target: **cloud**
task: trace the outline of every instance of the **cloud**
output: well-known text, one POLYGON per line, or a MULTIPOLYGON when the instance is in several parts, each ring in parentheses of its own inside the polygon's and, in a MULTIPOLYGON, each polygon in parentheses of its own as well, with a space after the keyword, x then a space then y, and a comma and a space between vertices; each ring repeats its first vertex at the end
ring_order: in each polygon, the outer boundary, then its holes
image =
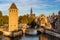
POLYGON ((56 0, 56 1, 60 1, 60 0, 56 0))
POLYGON ((60 0, 56 0, 53 2, 60 2, 60 0))
POLYGON ((6 10, 8 9, 10 4, 0 4, 0 10, 3 10, 1 11, 6 10))
POLYGON ((27 13, 31 12, 30 11, 31 6, 33 10, 36 14, 40 12, 41 12, 41 13, 46 10, 47 12, 48 10, 51 11, 52 10, 53 11, 57 9, 58 8, 60 8, 57 6, 60 6, 56 3, 60 1, 60 0, 55 0, 56 2, 55 3, 51 0, 0 0, 0 10, 1 10, 5 13, 7 13, 8 9, 13 2, 16 4, 18 9, 19 9, 19 13, 21 14, 25 13, 23 14, 27 13))

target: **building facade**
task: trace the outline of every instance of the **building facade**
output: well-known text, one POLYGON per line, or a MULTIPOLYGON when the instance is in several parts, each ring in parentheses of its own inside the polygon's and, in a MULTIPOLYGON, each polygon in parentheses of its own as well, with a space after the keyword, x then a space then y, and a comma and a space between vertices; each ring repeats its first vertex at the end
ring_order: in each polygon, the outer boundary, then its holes
POLYGON ((40 21, 40 26, 46 28, 47 29, 51 29, 52 27, 50 23, 48 22, 48 18, 43 14, 41 14, 39 18, 41 19, 39 19, 40 21))
POLYGON ((51 24, 53 26, 51 27, 55 29, 55 24, 57 19, 57 15, 56 15, 53 13, 49 15, 48 20, 51 24))
POLYGON ((57 20, 55 24, 56 28, 56 31, 60 33, 60 12, 59 10, 57 20))

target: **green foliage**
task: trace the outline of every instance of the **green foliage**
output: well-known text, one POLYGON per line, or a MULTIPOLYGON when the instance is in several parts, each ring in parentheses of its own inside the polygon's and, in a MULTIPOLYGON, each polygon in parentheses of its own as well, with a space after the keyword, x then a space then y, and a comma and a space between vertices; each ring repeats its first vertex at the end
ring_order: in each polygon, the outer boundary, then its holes
POLYGON ((7 15, 6 15, 4 16, 3 17, 3 24, 8 24, 8 19, 9 19, 7 15))
MULTIPOLYGON (((20 23, 26 24, 31 23, 33 21, 34 17, 35 16, 31 16, 27 14, 28 15, 19 16, 19 20, 18 20, 20 25, 20 23)), ((3 16, 1 10, 0 13, 0 26, 4 24, 8 24, 9 22, 9 17, 7 15, 3 16)))
POLYGON ((19 23, 21 23, 22 17, 24 16, 19 16, 19 23))
POLYGON ((29 17, 28 21, 29 25, 34 19, 35 18, 29 17))
POLYGON ((0 31, 0 35, 3 35, 3 32, 0 31))
POLYGON ((2 11, 0 11, 0 26, 3 25, 2 16, 2 11))
POLYGON ((2 11, 0 11, 0 17, 2 17, 2 11))
POLYGON ((3 24, 2 18, 0 18, 0 26, 4 25, 3 24))
POLYGON ((19 23, 27 23, 25 24, 31 23, 34 19, 34 17, 32 16, 26 15, 22 15, 24 16, 19 16, 19 23))
POLYGON ((3 16, 1 10, 0 13, 0 26, 2 26, 4 24, 8 24, 8 16, 7 15, 3 16))
POLYGON ((19 16, 19 23, 28 23, 28 19, 26 15, 22 16, 19 16))

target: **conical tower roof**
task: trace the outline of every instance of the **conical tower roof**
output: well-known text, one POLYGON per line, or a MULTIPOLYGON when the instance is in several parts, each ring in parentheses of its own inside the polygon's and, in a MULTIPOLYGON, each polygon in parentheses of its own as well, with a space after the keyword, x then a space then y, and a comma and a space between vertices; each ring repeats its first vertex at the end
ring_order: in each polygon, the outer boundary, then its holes
POLYGON ((16 3, 12 3, 12 4, 9 9, 18 9, 15 4, 16 3))

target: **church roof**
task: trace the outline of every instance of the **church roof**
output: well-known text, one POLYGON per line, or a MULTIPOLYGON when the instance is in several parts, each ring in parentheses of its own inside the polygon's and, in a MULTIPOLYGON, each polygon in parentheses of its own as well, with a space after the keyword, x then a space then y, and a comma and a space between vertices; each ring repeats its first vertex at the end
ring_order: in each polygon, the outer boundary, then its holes
POLYGON ((16 3, 12 3, 12 4, 9 9, 18 9, 15 4, 16 3))

